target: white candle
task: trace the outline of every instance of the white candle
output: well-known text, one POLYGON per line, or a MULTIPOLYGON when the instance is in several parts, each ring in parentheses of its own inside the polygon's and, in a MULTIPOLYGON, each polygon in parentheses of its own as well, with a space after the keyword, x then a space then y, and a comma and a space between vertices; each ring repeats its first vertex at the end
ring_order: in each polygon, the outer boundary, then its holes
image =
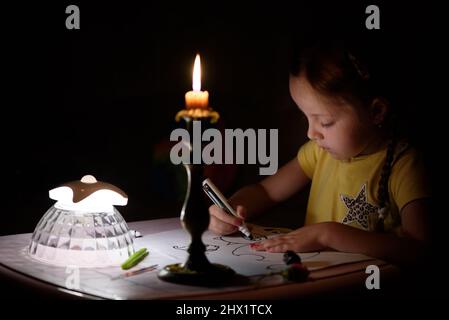
POLYGON ((198 53, 194 61, 193 75, 193 91, 188 91, 185 95, 185 101, 187 109, 202 108, 208 108, 208 99, 209 95, 207 91, 201 91, 201 70, 200 57, 198 53))

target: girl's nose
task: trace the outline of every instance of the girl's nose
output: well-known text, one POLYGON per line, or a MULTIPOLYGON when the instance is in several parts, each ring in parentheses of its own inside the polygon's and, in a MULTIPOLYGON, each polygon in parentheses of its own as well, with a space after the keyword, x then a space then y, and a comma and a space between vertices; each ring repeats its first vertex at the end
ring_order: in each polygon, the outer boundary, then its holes
POLYGON ((314 126, 309 125, 307 133, 308 138, 311 140, 319 140, 323 138, 323 135, 318 131, 314 128, 314 126))

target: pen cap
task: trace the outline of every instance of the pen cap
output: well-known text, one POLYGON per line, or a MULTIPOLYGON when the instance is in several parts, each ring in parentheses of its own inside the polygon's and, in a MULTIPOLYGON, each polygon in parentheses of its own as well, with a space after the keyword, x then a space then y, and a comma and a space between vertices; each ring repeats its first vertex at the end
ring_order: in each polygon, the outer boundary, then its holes
POLYGON ((238 213, 234 210, 225 197, 221 192, 209 178, 208 178, 203 181, 203 188, 212 200, 213 201, 220 207, 224 209, 234 216, 238 217, 238 213))

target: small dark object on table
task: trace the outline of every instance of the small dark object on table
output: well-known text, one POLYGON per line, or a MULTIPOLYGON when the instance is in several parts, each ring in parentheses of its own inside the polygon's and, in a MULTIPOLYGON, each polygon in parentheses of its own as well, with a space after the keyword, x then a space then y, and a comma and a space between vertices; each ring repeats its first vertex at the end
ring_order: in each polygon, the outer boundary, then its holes
POLYGON ((301 263, 301 259, 299 255, 294 252, 290 250, 289 250, 285 252, 283 256, 283 261, 288 265, 290 265, 294 263, 301 263))

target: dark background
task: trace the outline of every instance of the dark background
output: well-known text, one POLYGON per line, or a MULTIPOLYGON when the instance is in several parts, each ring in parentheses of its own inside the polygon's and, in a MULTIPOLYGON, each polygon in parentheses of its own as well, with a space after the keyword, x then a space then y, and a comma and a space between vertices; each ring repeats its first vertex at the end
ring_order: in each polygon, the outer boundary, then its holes
MULTIPOLYGON (((443 40, 437 32, 436 8, 429 4, 360 2, 356 4, 336 4, 304 1, 242 2, 214 1, 164 4, 157 2, 115 4, 107 2, 95 4, 75 1, 56 4, 24 4, 3 7, 3 91, 1 136, 4 180, 1 234, 32 232, 39 219, 54 202, 48 198, 48 190, 88 174, 120 187, 129 195, 128 206, 118 208, 127 221, 179 216, 185 191, 184 170, 169 163, 169 133, 180 124, 174 122, 174 116, 184 105, 184 94, 191 89, 193 60, 198 52, 202 59, 202 88, 209 91, 211 106, 221 114, 220 126, 228 128, 279 128, 279 167, 294 156, 306 138, 307 123, 288 94, 288 60, 291 44, 307 38, 350 36, 359 39, 388 72, 387 80, 394 85, 395 98, 404 106, 404 121, 416 142, 429 151, 438 143, 441 127, 435 124, 439 116, 430 110, 435 104, 434 71, 438 69, 437 47, 443 40), (65 29, 65 7, 70 4, 78 5, 81 12, 81 30, 65 29), (365 9, 370 3, 380 6, 381 30, 365 29, 365 9)), ((243 185, 260 180, 258 165, 228 165, 209 168, 227 196, 243 185)), ((297 228, 302 222, 307 193, 295 197, 271 211, 279 213, 271 224, 297 228)), ((436 168, 432 153, 427 151, 429 167, 436 168)))

